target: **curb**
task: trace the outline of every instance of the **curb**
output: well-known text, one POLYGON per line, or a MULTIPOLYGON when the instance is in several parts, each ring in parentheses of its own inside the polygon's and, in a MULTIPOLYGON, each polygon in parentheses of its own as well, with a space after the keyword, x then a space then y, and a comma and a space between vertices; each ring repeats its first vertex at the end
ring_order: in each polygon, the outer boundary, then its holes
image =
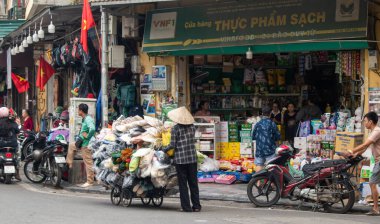
MULTIPOLYGON (((200 193, 200 199, 203 200, 226 201, 230 202, 245 203, 251 203, 248 198, 241 195, 225 195, 216 193, 212 194, 208 193, 203 195, 201 191, 200 193)), ((111 190, 105 190, 104 188, 100 189, 86 189, 78 187, 63 186, 65 190, 78 193, 99 194, 105 195, 110 194, 111 190)), ((371 207, 356 203, 355 204, 352 210, 354 212, 365 213, 369 211, 371 207)), ((300 206, 298 201, 296 202, 285 199, 280 199, 280 200, 277 204, 277 206, 292 206, 296 207, 300 206)), ((313 204, 309 203, 304 203, 305 208, 306 206, 311 208, 313 204)), ((168 197, 170 198, 179 198, 179 194, 174 195, 168 197)))

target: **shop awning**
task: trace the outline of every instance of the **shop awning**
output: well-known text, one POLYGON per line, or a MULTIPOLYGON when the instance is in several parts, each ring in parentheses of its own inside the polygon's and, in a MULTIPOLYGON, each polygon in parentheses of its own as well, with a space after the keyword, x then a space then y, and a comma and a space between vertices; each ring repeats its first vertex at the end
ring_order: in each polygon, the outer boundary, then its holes
POLYGON ((0 20, 0 39, 4 38, 6 36, 11 32, 15 30, 19 27, 24 23, 25 23, 25 20, 0 20))
POLYGON ((217 54, 245 54, 249 46, 254 53, 293 52, 297 52, 321 50, 339 50, 368 48, 368 44, 366 40, 368 33, 368 9, 367 1, 360 1, 355 5, 356 15, 351 14, 349 19, 338 10, 342 5, 337 1, 332 4, 330 0, 319 0, 317 4, 312 4, 307 0, 299 0, 293 6, 289 6, 288 2, 283 0, 259 1, 242 0, 237 2, 230 2, 206 5, 197 5, 179 8, 158 9, 147 12, 142 51, 149 54, 172 55, 217 54))
POLYGON ((270 44, 266 45, 246 46, 223 47, 219 48, 197 49, 188 50, 168 51, 158 51, 146 52, 152 56, 178 56, 201 55, 218 55, 225 54, 223 55, 234 54, 245 54, 249 46, 254 54, 267 53, 294 52, 316 51, 329 50, 352 50, 365 49, 369 47, 366 40, 359 41, 355 40, 350 41, 346 40, 337 41, 319 42, 290 43, 282 44, 270 44))
POLYGON ((158 2, 162 2, 177 1, 175 0, 91 0, 88 2, 90 2, 92 6, 101 5, 105 6, 110 5, 119 5, 132 4, 147 3, 158 2))

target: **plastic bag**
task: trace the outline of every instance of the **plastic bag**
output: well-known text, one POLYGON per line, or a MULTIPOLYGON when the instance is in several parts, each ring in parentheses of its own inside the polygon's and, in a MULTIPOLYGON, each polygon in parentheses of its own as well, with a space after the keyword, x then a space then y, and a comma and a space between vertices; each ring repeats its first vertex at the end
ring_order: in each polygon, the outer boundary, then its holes
POLYGON ((116 173, 111 172, 107 177, 106 179, 106 183, 109 183, 107 184, 113 185, 115 181, 116 177, 116 173))
POLYGON ((131 162, 129 164, 129 171, 131 172, 135 172, 139 166, 140 158, 141 157, 138 157, 132 156, 131 162))
POLYGON ((219 162, 210 158, 206 158, 202 164, 201 163, 200 169, 201 171, 206 172, 218 171, 219 169, 219 162))
POLYGON ((124 178, 122 188, 125 189, 130 188, 133 184, 133 180, 134 180, 133 176, 127 176, 125 177, 124 178))
POLYGON ((207 156, 203 154, 198 151, 197 152, 197 161, 198 165, 202 164, 204 162, 205 158, 209 158, 207 156))
POLYGON ((139 166, 141 168, 145 168, 149 166, 151 166, 153 158, 155 153, 154 150, 150 150, 150 152, 141 158, 139 166))
POLYGON ((152 149, 150 148, 141 148, 137 150, 133 155, 133 157, 142 157, 146 155, 152 151, 152 149))
POLYGON ((165 174, 165 176, 157 178, 152 178, 151 180, 154 186, 154 187, 158 188, 165 187, 168 183, 168 178, 165 174))
POLYGON ((168 146, 170 144, 171 138, 171 131, 169 130, 165 131, 162 133, 162 145, 164 146, 168 146))

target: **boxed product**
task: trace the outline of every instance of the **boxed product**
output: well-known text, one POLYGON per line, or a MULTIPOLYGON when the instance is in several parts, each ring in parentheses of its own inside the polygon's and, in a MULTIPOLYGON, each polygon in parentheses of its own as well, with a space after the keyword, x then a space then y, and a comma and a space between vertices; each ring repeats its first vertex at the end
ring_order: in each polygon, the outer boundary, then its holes
POLYGON ((361 173, 360 177, 363 178, 370 178, 372 174, 372 170, 370 166, 362 166, 361 171, 361 173))
POLYGON ((242 124, 241 126, 241 130, 244 131, 251 131, 252 129, 252 124, 242 124))
POLYGON ((201 152, 203 150, 207 151, 209 150, 213 150, 212 143, 211 141, 200 141, 200 148, 201 152))
POLYGON ((240 142, 230 142, 229 145, 229 152, 231 157, 229 158, 232 159, 237 157, 240 158, 240 142))
POLYGON ((226 184, 231 184, 235 182, 236 180, 236 176, 234 175, 227 175, 223 174, 219 176, 215 179, 215 183, 226 184))
POLYGON ((253 152, 252 154, 252 144, 248 143, 240 143, 240 155, 247 155, 252 156, 253 152))
POLYGON ((246 131, 245 129, 244 131, 240 131, 240 136, 241 138, 246 137, 252 138, 251 137, 251 131, 246 131))
POLYGON ((335 150, 336 152, 340 152, 351 151, 352 150, 359 145, 363 143, 363 134, 359 133, 339 132, 337 132, 336 137, 336 143, 335 150))
POLYGON ((298 149, 305 150, 307 149, 307 138, 305 137, 295 137, 294 140, 294 147, 298 149))

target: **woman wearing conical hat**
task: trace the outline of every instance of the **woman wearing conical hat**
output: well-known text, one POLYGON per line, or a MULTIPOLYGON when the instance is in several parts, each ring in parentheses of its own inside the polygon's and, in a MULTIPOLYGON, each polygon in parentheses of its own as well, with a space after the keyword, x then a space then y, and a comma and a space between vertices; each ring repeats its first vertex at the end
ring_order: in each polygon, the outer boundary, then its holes
POLYGON ((166 151, 170 149, 174 149, 174 161, 176 165, 180 193, 181 207, 182 207, 181 211, 186 212, 199 212, 201 208, 199 197, 199 192, 197 174, 197 155, 195 147, 195 128, 193 124, 195 122, 193 116, 184 106, 168 112, 168 117, 177 124, 171 129, 171 140, 170 145, 163 150, 166 151), (188 188, 190 188, 192 207, 190 203, 188 188))

